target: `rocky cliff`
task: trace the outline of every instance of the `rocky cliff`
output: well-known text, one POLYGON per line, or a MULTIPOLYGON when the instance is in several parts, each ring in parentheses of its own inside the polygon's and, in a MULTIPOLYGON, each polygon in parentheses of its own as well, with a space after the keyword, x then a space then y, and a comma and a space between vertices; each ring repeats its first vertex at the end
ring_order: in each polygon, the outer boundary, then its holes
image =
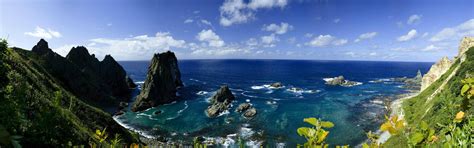
POLYGON ((469 48, 474 46, 474 37, 464 37, 462 40, 460 45, 458 51, 459 52, 457 57, 461 57, 461 55, 463 55, 469 48))
POLYGON ((181 75, 178 66, 178 62, 176 57, 173 52, 168 51, 160 54, 154 54, 150 65, 148 69, 147 77, 143 85, 140 93, 137 97, 132 107, 132 111, 140 111, 159 105, 163 104, 170 103, 177 100, 177 88, 183 86, 181 79, 181 75))
MULTIPOLYGON (((93 140, 96 129, 105 129, 109 136, 119 134, 123 141, 127 143, 138 142, 129 131, 122 127, 114 121, 111 115, 88 103, 71 91, 70 86, 79 86, 83 84, 88 87, 85 75, 78 70, 77 66, 53 52, 48 46, 47 41, 42 40, 30 51, 18 48, 6 48, 6 43, 0 43, 0 75, 2 80, 7 80, 0 82, 0 133, 4 136, 9 134, 18 137, 22 137, 17 141, 24 147, 67 147, 68 143, 75 145, 86 145, 93 140), (74 83, 76 79, 78 84, 72 85, 67 83, 74 83), (74 78, 67 81, 64 80, 67 78, 74 78)), ((0 145, 4 146, 2 141, 0 145)), ((110 141, 109 138, 105 141, 110 141)))
POLYGON ((225 111, 229 108, 231 103, 235 98, 234 96, 228 87, 229 86, 223 85, 225 86, 221 86, 219 90, 218 89, 216 93, 211 99, 211 104, 206 110, 207 115, 210 117, 216 117, 221 113, 225 111))
POLYGON ((125 96, 129 94, 132 87, 129 85, 129 81, 123 68, 110 56, 108 56, 101 62, 95 58, 95 55, 90 55, 87 49, 83 46, 73 47, 65 58, 54 52, 49 48, 48 43, 42 39, 33 47, 32 51, 37 54, 44 63, 46 69, 57 78, 61 80, 62 84, 68 89, 76 95, 84 99, 100 103, 105 103, 110 101, 117 102, 113 100, 122 99, 128 99, 125 96), (107 101, 102 101, 100 100, 109 100, 107 101))
POLYGON ((452 63, 447 57, 444 57, 441 59, 433 65, 431 67, 429 71, 423 76, 421 84, 421 92, 434 82, 449 69, 452 63))

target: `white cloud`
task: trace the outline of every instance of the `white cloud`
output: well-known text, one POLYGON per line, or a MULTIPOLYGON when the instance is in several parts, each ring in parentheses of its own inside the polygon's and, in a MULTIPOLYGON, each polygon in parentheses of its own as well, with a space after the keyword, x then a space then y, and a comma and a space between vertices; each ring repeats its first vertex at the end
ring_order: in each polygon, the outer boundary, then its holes
POLYGON ((112 23, 111 23, 105 24, 109 27, 113 25, 112 23))
POLYGON ((423 15, 419 15, 416 14, 412 15, 408 18, 407 23, 407 24, 411 25, 415 24, 419 24, 421 20, 422 16, 423 15))
POLYGON ((294 29, 293 28, 293 26, 288 24, 289 23, 283 22, 280 25, 276 24, 264 25, 262 29, 262 30, 276 33, 277 34, 284 34, 290 30, 294 29))
POLYGON ((203 30, 195 37, 200 41, 207 42, 209 46, 214 47, 221 47, 225 45, 224 41, 215 33, 211 30, 210 29, 208 30, 203 30))
POLYGON ((345 54, 351 57, 357 57, 355 53, 353 52, 346 52, 345 54))
POLYGON ((67 44, 56 48, 52 48, 53 51, 59 54, 64 57, 66 57, 70 50, 74 47, 79 46, 77 45, 71 44, 67 44))
POLYGON ((183 22, 186 23, 184 24, 191 23, 195 20, 191 19, 187 19, 183 22))
POLYGON ((379 33, 376 32, 369 32, 359 35, 359 37, 353 42, 359 42, 366 39, 370 39, 374 37, 379 33))
POLYGON ((154 53, 166 51, 172 48, 182 48, 186 47, 185 40, 177 40, 172 37, 169 32, 157 32, 154 36, 142 35, 129 38, 119 39, 115 39, 101 38, 91 39, 88 48, 90 52, 100 56, 105 56, 106 54, 110 54, 114 56, 114 58, 122 60, 135 60, 139 59, 142 60, 144 56, 149 56, 154 54, 154 53))
POLYGON ((308 38, 310 38, 314 35, 311 33, 306 33, 304 36, 308 38))
POLYGON ((273 34, 266 36, 262 36, 261 39, 261 41, 264 47, 273 47, 277 46, 274 44, 279 41, 279 38, 274 34, 273 34))
POLYGON ((397 40, 401 42, 408 41, 415 38, 417 34, 417 31, 414 29, 410 30, 406 35, 403 35, 397 38, 397 40))
POLYGON ((440 31, 430 38, 430 41, 434 42, 450 40, 453 41, 457 41, 461 39, 462 37, 467 36, 474 36, 474 19, 471 19, 459 25, 458 26, 445 28, 440 31))
POLYGON ((23 34, 27 35, 40 38, 49 39, 54 38, 58 38, 62 37, 61 33, 60 33, 57 31, 56 31, 49 29, 45 29, 38 26, 36 27, 34 32, 26 32, 23 34))
POLYGON ((319 35, 311 40, 311 41, 306 43, 306 45, 313 47, 324 47, 330 45, 339 46, 344 45, 348 43, 348 40, 346 39, 337 39, 337 38, 330 35, 319 35))
POLYGON ((338 23, 342 20, 339 18, 337 18, 333 20, 334 23, 338 23))
POLYGON ((430 45, 426 47, 420 50, 424 51, 431 51, 440 50, 441 48, 434 45, 430 45))
POLYGON ((203 19, 202 18, 201 23, 212 27, 212 23, 210 21, 203 19))
POLYGON ((230 26, 234 24, 238 24, 245 23, 255 18, 255 13, 256 13, 258 9, 263 9, 261 8, 270 9, 276 7, 284 8, 287 5, 288 1, 286 0, 251 0, 247 3, 242 0, 225 0, 225 1, 220 8, 220 24, 223 26, 230 26))
POLYGON ((254 10, 261 8, 269 8, 278 7, 283 8, 287 5, 288 1, 286 0, 251 0, 249 4, 248 3, 248 7, 254 10))
POLYGON ((378 54, 376 52, 372 52, 368 54, 371 56, 376 56, 378 54))

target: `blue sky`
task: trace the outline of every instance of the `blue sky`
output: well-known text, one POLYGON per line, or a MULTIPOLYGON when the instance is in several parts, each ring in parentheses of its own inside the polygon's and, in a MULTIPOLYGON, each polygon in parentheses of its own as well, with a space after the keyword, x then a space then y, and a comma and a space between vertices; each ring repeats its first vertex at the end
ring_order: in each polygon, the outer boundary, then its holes
POLYGON ((0 37, 7 38, 11 45, 29 49, 42 37, 49 42, 51 49, 65 56, 72 46, 84 45, 101 59, 108 53, 119 60, 149 60, 153 53, 169 50, 176 52, 179 59, 305 59, 330 60, 367 60, 390 61, 435 61, 443 56, 453 57, 457 52, 458 45, 463 36, 474 36, 474 1, 470 0, 303 0, 173 0, 96 0, 92 1, 84 0, 37 0, 33 1, 17 0, 1 0, 0 5, 0 37))

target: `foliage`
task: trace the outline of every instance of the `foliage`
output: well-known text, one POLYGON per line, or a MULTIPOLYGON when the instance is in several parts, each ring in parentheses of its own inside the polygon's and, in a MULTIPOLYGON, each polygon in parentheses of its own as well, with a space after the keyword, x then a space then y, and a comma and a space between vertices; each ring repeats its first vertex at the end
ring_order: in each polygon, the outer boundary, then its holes
POLYGON ((199 136, 198 137, 194 137, 193 142, 193 147, 196 148, 205 148, 208 146, 202 142, 204 142, 204 138, 199 136))
MULTIPOLYGON (((303 147, 327 147, 328 145, 324 141, 329 133, 329 131, 327 131, 323 128, 331 128, 335 125, 331 122, 318 120, 317 118, 305 118, 303 121, 312 125, 312 127, 301 127, 297 129, 297 131, 298 135, 304 137, 307 141, 307 142, 303 144, 303 147)), ((297 145, 299 147, 302 145, 297 145)))
POLYGON ((427 145, 435 142, 439 139, 438 138, 435 134, 435 130, 429 127, 429 126, 425 121, 421 121, 418 127, 419 128, 416 128, 414 132, 411 133, 409 138, 410 140, 411 145, 416 146, 421 144, 422 145, 427 145))
POLYGON ((404 121, 403 119, 399 119, 397 115, 393 116, 389 119, 386 115, 385 117, 386 119, 386 122, 381 125, 380 130, 383 131, 387 131, 392 135, 396 135, 400 133, 403 129, 405 125, 404 126, 404 121))
POLYGON ((375 134, 370 131, 365 135, 367 135, 368 141, 370 143, 363 143, 362 146, 364 148, 378 148, 382 146, 378 143, 377 142, 378 138, 379 140, 379 135, 375 134))

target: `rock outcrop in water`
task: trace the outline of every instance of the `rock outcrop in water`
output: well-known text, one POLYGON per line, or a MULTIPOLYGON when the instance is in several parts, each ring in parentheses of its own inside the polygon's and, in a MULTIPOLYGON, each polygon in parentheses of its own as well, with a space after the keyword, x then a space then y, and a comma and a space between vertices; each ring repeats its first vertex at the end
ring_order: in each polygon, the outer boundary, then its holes
POLYGON ((243 116, 247 118, 251 118, 255 116, 257 113, 256 107, 255 109, 250 103, 242 103, 237 107, 236 112, 241 113, 243 112, 243 116))
POLYGON ((279 88, 283 87, 283 84, 280 82, 276 82, 269 85, 274 88, 279 88))
POLYGON ((421 84, 421 91, 423 91, 425 89, 439 78, 449 69, 452 64, 452 60, 451 62, 447 57, 444 57, 441 59, 433 65, 431 67, 429 71, 423 76, 421 84))
POLYGON ((350 87, 352 86, 359 85, 362 83, 358 82, 346 80, 343 76, 339 76, 337 77, 331 78, 327 78, 323 79, 327 82, 324 84, 331 85, 338 85, 346 87, 350 87))
POLYGON ((223 85, 225 86, 221 86, 221 87, 211 99, 211 104, 206 110, 207 115, 210 117, 216 117, 221 113, 225 111, 229 108, 231 103, 235 98, 234 96, 228 87, 229 86, 223 85))
POLYGON ((173 52, 168 51, 160 54, 154 54, 150 65, 148 70, 147 77, 142 87, 142 90, 138 96, 132 107, 132 111, 140 111, 159 105, 174 102, 177 98, 176 94, 177 92, 177 88, 183 86, 181 79, 181 75, 178 66, 178 62, 176 57, 173 52))
POLYGON ((65 86, 67 88, 76 95, 82 98, 93 101, 107 104, 107 103, 101 100, 109 100, 113 102, 117 102, 117 98, 126 99, 129 94, 132 86, 127 83, 133 83, 133 81, 127 79, 126 73, 124 69, 109 55, 101 62, 95 58, 95 55, 90 55, 85 47, 81 46, 75 47, 71 49, 66 58, 65 58, 54 52, 49 48, 48 43, 42 39, 32 48, 32 52, 36 54, 43 59, 46 68, 49 72, 60 80, 65 86))

